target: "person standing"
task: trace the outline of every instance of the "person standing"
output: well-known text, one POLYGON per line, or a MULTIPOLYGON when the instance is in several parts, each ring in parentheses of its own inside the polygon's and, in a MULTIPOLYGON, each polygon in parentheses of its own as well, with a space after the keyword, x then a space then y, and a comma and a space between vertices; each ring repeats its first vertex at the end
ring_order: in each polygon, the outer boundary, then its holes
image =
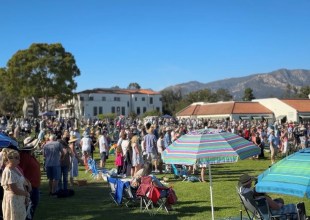
POLYGON ((74 136, 70 136, 70 138, 68 142, 69 143, 69 147, 71 154, 71 162, 70 179, 70 185, 73 186, 74 184, 74 178, 78 176, 78 155, 76 149, 76 143, 78 139, 74 136))
POLYGON ((60 178, 58 185, 58 190, 68 191, 68 175, 70 171, 71 167, 71 149, 69 148, 69 144, 66 136, 65 133, 59 141, 61 143, 63 150, 64 153, 60 160, 60 165, 61 169, 60 178))
POLYGON ((270 154, 271 160, 271 164, 274 164, 275 162, 275 157, 277 153, 278 147, 277 149, 278 144, 277 139, 274 134, 274 130, 271 130, 271 131, 268 138, 270 147, 270 152, 271 156, 270 154))
POLYGON ((88 159, 91 154, 91 145, 92 141, 88 134, 89 133, 84 133, 83 137, 80 142, 80 145, 82 150, 83 156, 83 160, 85 168, 85 170, 86 170, 90 169, 88 167, 88 159))
POLYGON ((49 138, 49 142, 46 143, 43 147, 43 154, 45 158, 45 165, 47 177, 49 180, 49 189, 50 195, 57 195, 58 182, 60 178, 60 173, 61 169, 60 164, 60 159, 64 154, 63 149, 61 145, 57 140, 56 142, 56 136, 52 133, 49 138))
POLYGON ((28 179, 31 184, 32 189, 30 194, 30 198, 32 203, 32 206, 30 210, 30 214, 28 217, 28 214, 26 220, 29 220, 34 218, 35 211, 37 206, 39 202, 40 192, 39 188, 41 183, 41 177, 40 164, 33 154, 33 151, 37 145, 39 141, 39 140, 32 137, 27 137, 24 141, 24 146, 18 150, 20 150, 20 161, 19 166, 22 170, 24 174, 24 176, 28 179))
POLYGON ((155 136, 153 133, 153 128, 150 123, 147 123, 146 126, 147 132, 148 134, 144 136, 143 141, 144 139, 143 145, 144 143, 144 149, 146 149, 147 157, 147 161, 152 162, 154 163, 155 171, 156 172, 158 173, 159 172, 158 167, 158 154, 157 145, 156 147, 157 141, 155 136))
POLYGON ((4 190, 4 195, 2 203, 3 219, 6 220, 10 219, 15 220, 22 220, 26 219, 27 212, 26 211, 26 201, 28 201, 30 197, 31 184, 27 181, 22 173, 18 168, 18 164, 20 163, 20 158, 19 153, 15 150, 7 148, 2 150, 3 162, 5 165, 2 175, 1 184, 4 190))
POLYGON ((108 156, 109 148, 107 140, 107 132, 108 131, 104 130, 103 129, 102 134, 99 138, 99 145, 100 161, 100 168, 104 168, 105 166, 106 160, 108 156))

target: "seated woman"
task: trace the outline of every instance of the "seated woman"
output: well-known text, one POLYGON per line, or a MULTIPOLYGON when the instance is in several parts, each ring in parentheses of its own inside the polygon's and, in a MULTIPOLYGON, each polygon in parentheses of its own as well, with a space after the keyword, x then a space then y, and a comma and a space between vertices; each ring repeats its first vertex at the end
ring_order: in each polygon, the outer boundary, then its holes
MULTIPOLYGON (((169 188, 162 184, 158 178, 156 176, 152 175, 151 176, 152 168, 152 164, 150 163, 145 163, 142 169, 139 170, 134 176, 130 184, 133 190, 138 189, 138 188, 141 183, 141 178, 145 176, 150 176, 152 179, 152 184, 160 189, 160 197, 166 197, 168 196, 169 188)), ((168 203, 168 201, 167 199, 165 205, 168 210, 172 210, 171 204, 168 203)))
MULTIPOLYGON (((250 191, 253 191, 255 199, 261 198, 262 197, 266 198, 266 200, 271 210, 272 214, 277 215, 277 214, 281 215, 283 214, 284 215, 288 214, 293 216, 293 219, 297 219, 297 212, 296 205, 294 204, 289 204, 285 205, 283 200, 282 198, 272 199, 271 197, 264 193, 259 193, 255 191, 255 188, 252 188, 252 183, 254 178, 248 175, 248 174, 244 174, 240 176, 238 186, 239 184, 239 191, 242 195, 250 191)), ((285 216, 284 219, 286 219, 285 216)))

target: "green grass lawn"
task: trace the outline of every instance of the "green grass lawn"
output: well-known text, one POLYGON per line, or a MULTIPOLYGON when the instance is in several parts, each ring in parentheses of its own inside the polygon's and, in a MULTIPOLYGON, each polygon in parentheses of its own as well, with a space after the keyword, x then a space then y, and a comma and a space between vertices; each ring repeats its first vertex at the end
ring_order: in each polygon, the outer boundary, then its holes
MULTIPOLYGON (((107 183, 102 180, 96 180, 92 179, 90 173, 85 173, 81 165, 79 179, 88 179, 88 186, 74 186, 75 194, 73 197, 65 198, 54 198, 48 196, 46 176, 42 175, 42 180, 41 191, 42 191, 40 203, 37 209, 35 219, 38 220, 66 219, 70 220, 77 219, 81 220, 92 219, 131 219, 140 220, 150 218, 149 213, 141 213, 138 208, 128 208, 125 206, 116 206, 109 196, 110 189, 107 183)), ((256 176, 266 169, 270 164, 269 159, 261 160, 253 160, 247 159, 236 163, 217 165, 212 166, 213 195, 214 201, 215 219, 224 219, 230 217, 238 217, 240 214, 240 202, 235 188, 237 184, 239 176, 244 173, 256 176)), ((163 211, 158 212, 156 215, 151 217, 151 219, 211 219, 210 198, 210 188, 209 181, 205 183, 199 182, 184 182, 174 179, 173 174, 166 174, 165 176, 169 177, 169 185, 175 189, 178 197, 178 203, 174 206, 174 210, 168 214, 163 211)), ((301 201, 305 202, 308 215, 310 212, 310 202, 305 198, 301 198, 279 195, 272 195, 272 197, 283 197, 286 203, 296 203, 301 201)), ((114 168, 114 158, 112 155, 108 162, 107 168, 114 168)), ((165 175, 158 175, 159 178, 165 175)), ((244 217, 247 214, 243 212, 244 217)))

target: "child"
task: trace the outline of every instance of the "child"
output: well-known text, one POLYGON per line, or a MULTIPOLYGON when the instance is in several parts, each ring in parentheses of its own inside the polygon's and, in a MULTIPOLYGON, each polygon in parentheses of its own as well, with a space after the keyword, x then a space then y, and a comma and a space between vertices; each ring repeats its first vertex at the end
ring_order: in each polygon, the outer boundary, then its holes
POLYGON ((121 146, 117 146, 116 150, 115 163, 116 167, 117 165, 117 173, 118 175, 121 174, 123 166, 123 157, 122 148, 121 146))

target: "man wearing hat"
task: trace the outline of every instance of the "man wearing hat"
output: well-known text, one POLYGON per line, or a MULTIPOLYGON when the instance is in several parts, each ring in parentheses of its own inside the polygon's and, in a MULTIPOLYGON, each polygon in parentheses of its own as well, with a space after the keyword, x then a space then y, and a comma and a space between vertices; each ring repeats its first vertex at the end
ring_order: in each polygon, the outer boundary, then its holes
POLYGON ((32 154, 38 143, 38 139, 36 139, 32 137, 29 137, 25 138, 23 143, 24 143, 23 147, 20 148, 20 162, 19 166, 22 170, 24 174, 24 176, 28 179, 31 184, 32 190, 30 194, 30 198, 32 202, 32 206, 30 214, 31 214, 31 218, 27 217, 27 219, 31 219, 34 218, 34 214, 37 206, 39 202, 39 193, 40 195, 39 189, 41 181, 40 163, 37 160, 33 154, 32 154))
POLYGON ((284 205, 284 200, 281 198, 273 199, 267 195, 263 193, 257 193, 253 187, 252 189, 252 183, 255 178, 247 174, 243 174, 239 177, 239 181, 238 184, 240 188, 239 189, 239 193, 240 191, 241 195, 245 194, 251 191, 253 192, 254 199, 257 199, 263 197, 265 198, 271 211, 273 215, 286 215, 286 214, 290 215, 295 212, 297 217, 297 212, 296 205, 294 204, 290 204, 284 205))

